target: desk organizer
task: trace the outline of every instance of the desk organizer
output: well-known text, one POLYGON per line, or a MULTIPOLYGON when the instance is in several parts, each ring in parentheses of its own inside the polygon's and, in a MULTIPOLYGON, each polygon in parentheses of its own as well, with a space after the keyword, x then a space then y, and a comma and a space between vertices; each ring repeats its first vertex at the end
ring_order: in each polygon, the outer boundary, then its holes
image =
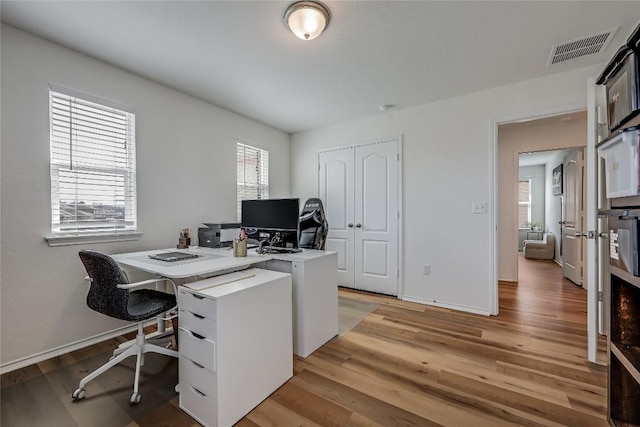
POLYGON ((246 257, 247 255, 247 240, 238 240, 233 242, 233 256, 236 257, 246 257))

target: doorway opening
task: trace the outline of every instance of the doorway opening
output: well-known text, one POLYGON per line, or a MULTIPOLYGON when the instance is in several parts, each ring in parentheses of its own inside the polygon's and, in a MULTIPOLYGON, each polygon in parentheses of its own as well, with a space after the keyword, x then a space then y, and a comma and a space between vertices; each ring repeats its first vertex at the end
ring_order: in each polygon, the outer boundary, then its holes
MULTIPOLYGON (((568 253, 565 228, 562 222, 566 220, 567 190, 566 174, 562 174, 562 188, 557 188, 559 170, 565 171, 567 163, 578 153, 582 157, 587 139, 587 114, 585 110, 535 119, 498 125, 498 217, 501 225, 498 229, 498 279, 503 282, 511 282, 517 288, 520 279, 527 282, 545 277, 544 271, 556 271, 553 275, 558 291, 557 295, 561 300, 566 293, 562 292, 563 287, 567 287, 569 282, 564 277, 563 267, 568 253), (550 258, 540 261, 524 257, 523 249, 525 240, 542 240, 549 234, 553 235, 553 253, 550 258), (524 190, 531 192, 521 198, 524 190), (554 186, 554 170, 556 174, 556 186, 554 186)), ((576 189, 576 182, 570 181, 572 192, 583 192, 576 189)), ((558 301, 558 309, 568 309, 568 305, 558 301)), ((581 278, 573 278, 581 287, 581 278)), ((582 165, 580 165, 580 183, 582 179, 582 165)), ((582 230, 581 224, 572 230, 582 230)), ((577 231, 573 231, 574 244, 577 231)), ((577 254, 582 255, 581 245, 577 254)), ((586 290, 583 296, 586 302, 587 295, 586 290)), ((571 162, 570 171, 575 166, 571 162)), ((579 267, 580 275, 583 267, 579 267)))
MULTIPOLYGON (((519 153, 519 165, 517 177, 518 192, 517 213, 518 252, 528 259, 554 262, 560 266, 564 276, 577 285, 583 286, 583 262, 585 249, 581 231, 585 227, 584 208, 584 147, 578 147, 559 150, 549 150, 537 152, 519 153)), ((520 268, 518 268, 518 280, 520 280, 520 268)))
MULTIPOLYGON (((501 225, 498 229, 498 277, 501 281, 518 282, 518 255, 522 250, 524 240, 542 239, 547 232, 553 233, 555 237, 554 260, 562 264, 560 243, 562 239, 562 231, 559 223, 562 219, 561 205, 567 189, 559 191, 552 189, 554 169, 563 164, 569 154, 586 146, 587 115, 585 110, 523 121, 502 124, 498 126, 498 220, 501 225), (521 202, 520 192, 528 186, 536 200, 526 200, 528 204, 521 202), (521 156, 523 169, 521 174, 521 156), (527 180, 527 184, 520 183, 527 180)), ((563 247, 563 255, 567 249, 563 247)))

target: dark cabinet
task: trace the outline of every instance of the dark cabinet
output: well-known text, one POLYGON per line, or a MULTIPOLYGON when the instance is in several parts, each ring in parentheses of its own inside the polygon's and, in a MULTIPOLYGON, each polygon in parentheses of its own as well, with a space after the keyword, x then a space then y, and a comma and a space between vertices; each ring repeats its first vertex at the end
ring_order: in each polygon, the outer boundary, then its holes
POLYGON ((640 426, 640 278, 614 265, 610 265, 611 282, 610 309, 609 357, 608 416, 611 426, 640 426))

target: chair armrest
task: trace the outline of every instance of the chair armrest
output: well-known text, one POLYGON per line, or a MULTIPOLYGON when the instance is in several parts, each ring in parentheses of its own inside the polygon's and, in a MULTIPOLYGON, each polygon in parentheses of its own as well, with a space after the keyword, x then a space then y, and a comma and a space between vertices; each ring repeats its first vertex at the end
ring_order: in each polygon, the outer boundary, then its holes
POLYGON ((138 282, 123 284, 118 284, 116 288, 123 289, 130 289, 143 286, 154 283, 163 282, 169 282, 173 285, 174 292, 177 296, 177 287, 175 283, 171 279, 167 278, 158 278, 156 279, 150 279, 138 282))
POLYGON ((543 249, 547 247, 547 243, 542 241, 532 240, 525 240, 524 242, 524 246, 525 246, 532 249, 543 249))

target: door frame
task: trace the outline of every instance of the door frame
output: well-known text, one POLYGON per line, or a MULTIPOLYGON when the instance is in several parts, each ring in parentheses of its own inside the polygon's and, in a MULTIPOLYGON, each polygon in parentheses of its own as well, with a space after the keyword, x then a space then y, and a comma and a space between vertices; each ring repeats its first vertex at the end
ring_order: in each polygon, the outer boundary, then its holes
MULTIPOLYGON (((491 313, 497 315, 499 310, 498 271, 498 155, 498 126, 509 123, 539 119, 580 111, 587 111, 588 119, 587 118, 588 127, 585 154, 586 180, 593 178, 595 173, 593 169, 597 166, 594 160, 595 156, 595 147, 592 143, 593 130, 589 124, 593 113, 589 107, 592 101, 593 92, 591 92, 591 86, 595 86, 592 78, 587 81, 587 99, 585 103, 551 107, 538 112, 524 113, 491 120, 491 145, 490 149, 491 159, 492 184, 491 194, 493 213, 491 217, 492 236, 492 278, 491 313)), ((588 317, 587 323, 588 335, 587 340, 588 344, 587 359, 595 363, 596 346, 591 337, 592 326, 598 317, 597 306, 597 276, 592 275, 597 266, 597 262, 592 262, 587 255, 587 264, 584 275, 587 279, 587 295, 588 317), (592 310, 595 305, 596 311, 592 310)), ((592 199, 588 192, 584 202, 588 210, 592 208, 597 201, 592 199)), ((593 230, 590 218, 587 217, 586 230, 593 230)), ((595 216, 595 211, 590 214, 595 216)))
POLYGON ((403 167, 403 135, 389 137, 380 137, 349 143, 326 147, 316 150, 316 163, 319 169, 316 171, 315 190, 316 197, 319 197, 320 187, 319 177, 320 161, 320 153, 352 148, 389 142, 397 142, 398 146, 398 185, 397 189, 398 205, 397 231, 398 239, 398 252, 397 256, 398 274, 398 299, 403 299, 404 295, 404 225, 404 201, 403 182, 404 178, 403 167))

